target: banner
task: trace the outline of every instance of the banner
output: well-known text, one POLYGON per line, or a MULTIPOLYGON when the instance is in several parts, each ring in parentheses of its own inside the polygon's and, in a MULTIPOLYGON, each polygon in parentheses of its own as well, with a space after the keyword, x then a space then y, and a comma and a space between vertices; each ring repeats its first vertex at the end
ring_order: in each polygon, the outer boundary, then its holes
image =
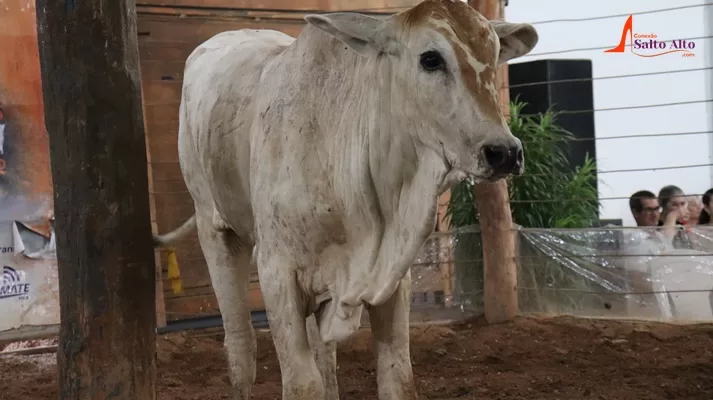
POLYGON ((17 222, 0 223, 0 267, 2 271, 2 277, 0 281, 0 333, 28 327, 60 324, 59 292, 54 234, 46 236, 35 230, 31 226, 17 222))
POLYGON ((48 136, 45 128, 40 67, 35 16, 35 3, 22 0, 0 0, 0 51, 0 221, 25 221, 38 220, 52 216, 52 184, 49 160, 49 146, 48 136))

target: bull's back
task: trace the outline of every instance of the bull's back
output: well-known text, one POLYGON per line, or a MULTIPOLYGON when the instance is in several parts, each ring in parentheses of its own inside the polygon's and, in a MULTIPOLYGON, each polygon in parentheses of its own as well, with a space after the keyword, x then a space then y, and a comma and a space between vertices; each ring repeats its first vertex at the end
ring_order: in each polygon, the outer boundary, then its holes
POLYGON ((280 32, 268 30, 240 30, 220 33, 197 47, 187 59, 185 71, 179 119, 179 136, 178 141, 180 165, 188 188, 194 200, 197 212, 211 218, 214 209, 241 237, 252 232, 253 221, 250 203, 249 173, 250 169, 250 131, 256 116, 255 103, 259 89, 260 76, 265 65, 292 43, 293 38, 280 32))

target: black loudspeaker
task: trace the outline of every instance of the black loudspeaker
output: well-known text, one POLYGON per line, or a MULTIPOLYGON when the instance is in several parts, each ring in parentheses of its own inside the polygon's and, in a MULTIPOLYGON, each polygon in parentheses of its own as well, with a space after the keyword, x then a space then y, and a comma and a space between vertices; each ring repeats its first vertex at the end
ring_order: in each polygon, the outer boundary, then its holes
POLYGON ((511 101, 518 100, 528 104, 522 110, 522 114, 532 114, 543 113, 550 109, 556 112, 566 112, 557 116, 557 124, 574 135, 576 140, 560 144, 566 151, 571 169, 583 165, 587 153, 591 159, 596 160, 595 128, 594 123, 593 102, 592 65, 591 60, 559 60, 541 60, 509 65, 509 92, 511 101))

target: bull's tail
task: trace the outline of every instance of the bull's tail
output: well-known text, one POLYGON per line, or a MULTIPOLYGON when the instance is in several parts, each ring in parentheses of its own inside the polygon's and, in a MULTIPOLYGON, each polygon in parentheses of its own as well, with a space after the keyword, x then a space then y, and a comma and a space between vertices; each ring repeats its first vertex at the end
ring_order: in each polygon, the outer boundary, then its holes
POLYGON ((153 235, 153 239, 154 247, 164 247, 169 246, 189 233, 196 228, 196 218, 195 214, 194 214, 178 228, 171 232, 167 233, 163 235, 153 235))

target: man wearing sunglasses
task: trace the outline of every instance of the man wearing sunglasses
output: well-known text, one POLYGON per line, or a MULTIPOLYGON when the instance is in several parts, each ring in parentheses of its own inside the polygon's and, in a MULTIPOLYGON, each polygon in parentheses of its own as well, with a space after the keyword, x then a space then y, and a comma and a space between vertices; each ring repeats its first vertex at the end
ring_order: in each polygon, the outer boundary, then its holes
POLYGON ((651 261, 659 254, 673 250, 673 238, 676 233, 676 224, 680 212, 675 211, 666 216, 665 221, 661 221, 662 208, 658 196, 648 190, 642 190, 633 194, 629 200, 630 209, 639 229, 626 229, 624 233, 624 242, 622 250, 626 271, 629 276, 630 290, 634 293, 642 293, 633 296, 629 304, 630 312, 635 315, 657 317, 662 316, 656 296, 652 293, 653 287, 651 280, 651 261))
POLYGON ((633 194, 629 199, 629 203, 632 214, 636 222, 638 227, 653 227, 658 226, 660 220, 661 212, 662 211, 657 196, 651 192, 644 189, 633 194))

